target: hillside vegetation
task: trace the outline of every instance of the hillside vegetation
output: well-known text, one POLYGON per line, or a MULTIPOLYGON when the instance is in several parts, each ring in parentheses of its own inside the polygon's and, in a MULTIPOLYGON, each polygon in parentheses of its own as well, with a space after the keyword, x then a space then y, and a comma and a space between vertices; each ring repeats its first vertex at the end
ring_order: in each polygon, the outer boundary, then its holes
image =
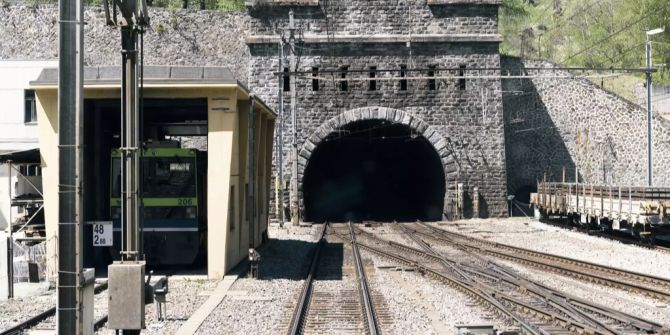
MULTIPOLYGON (((654 75, 654 83, 670 84, 670 71, 662 64, 670 64, 670 0, 504 0, 500 15, 500 31, 504 38, 500 51, 505 54, 533 58, 547 59, 564 66, 597 68, 624 67, 645 67, 645 31, 666 26, 666 32, 652 37, 653 45, 653 64, 659 67, 659 72, 654 75)), ((643 75, 637 75, 623 81, 628 82, 632 80, 642 81, 643 75)))

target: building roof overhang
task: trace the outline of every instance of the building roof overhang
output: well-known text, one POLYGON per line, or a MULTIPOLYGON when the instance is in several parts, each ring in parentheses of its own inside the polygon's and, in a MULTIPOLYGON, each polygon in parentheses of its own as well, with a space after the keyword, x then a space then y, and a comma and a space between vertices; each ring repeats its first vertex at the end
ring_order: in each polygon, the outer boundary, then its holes
POLYGON ((25 150, 5 152, 0 153, 0 163, 5 164, 3 163, 11 162, 14 164, 40 164, 40 153, 38 148, 25 150))
MULTIPOLYGON (((241 100, 248 100, 251 95, 263 110, 276 117, 276 113, 259 98, 255 96, 238 80, 234 76, 228 68, 222 67, 169 66, 144 66, 144 89, 159 88, 185 89, 228 88, 236 88, 241 100)), ((84 89, 121 89, 122 74, 120 66, 97 66, 84 68, 84 89)), ((54 90, 58 88, 58 68, 45 68, 40 74, 36 80, 30 82, 30 86, 37 90, 54 90)))
MULTIPOLYGON (((203 86, 215 87, 226 86, 238 86, 248 92, 248 89, 236 79, 228 68, 222 67, 202 67, 180 66, 144 66, 144 83, 146 87, 203 86)), ((94 67, 85 67, 84 72, 84 85, 87 89, 89 87, 102 88, 119 88, 121 84, 122 73, 120 66, 96 66, 94 67)), ((36 80, 30 82, 30 85, 35 88, 56 88, 58 85, 58 68, 45 68, 40 74, 36 80)))

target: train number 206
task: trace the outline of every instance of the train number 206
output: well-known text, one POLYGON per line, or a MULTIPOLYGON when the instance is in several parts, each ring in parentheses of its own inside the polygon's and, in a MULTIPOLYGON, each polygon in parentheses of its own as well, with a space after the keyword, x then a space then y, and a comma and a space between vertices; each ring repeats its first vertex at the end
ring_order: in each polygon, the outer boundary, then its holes
POLYGON ((181 206, 188 206, 193 205, 193 199, 191 198, 185 198, 181 199, 178 199, 178 205, 181 206))

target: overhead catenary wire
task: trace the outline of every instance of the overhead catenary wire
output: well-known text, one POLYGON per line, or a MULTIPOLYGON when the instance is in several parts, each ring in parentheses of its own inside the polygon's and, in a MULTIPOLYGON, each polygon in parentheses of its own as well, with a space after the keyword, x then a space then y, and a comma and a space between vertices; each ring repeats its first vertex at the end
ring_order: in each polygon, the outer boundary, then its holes
MULTIPOLYGON (((427 76, 409 77, 375 77, 375 80, 380 81, 393 81, 408 80, 408 81, 433 79, 438 80, 469 79, 550 79, 577 79, 600 78, 609 78, 622 76, 624 74, 603 74, 601 75, 596 75, 574 76, 566 75, 544 76, 522 75, 484 75, 462 76, 453 75, 447 76, 437 76, 431 77, 427 76)), ((343 82, 341 81, 370 81, 370 78, 364 77, 351 77, 347 78, 337 78, 333 81, 343 82)), ((328 80, 330 78, 319 76, 297 76, 295 78, 308 79, 328 80)))
MULTIPOLYGON (((647 69, 639 67, 603 67, 599 68, 595 67, 521 67, 514 68, 500 67, 469 67, 471 68, 436 67, 432 68, 428 67, 412 68, 403 69, 399 68, 389 69, 344 69, 340 68, 336 69, 319 69, 319 73, 368 73, 372 72, 379 73, 386 73, 404 72, 406 73, 436 71, 434 72, 447 71, 455 72, 462 71, 466 73, 478 71, 504 71, 508 72, 515 71, 524 72, 543 71, 556 72, 560 71, 575 72, 611 72, 640 73, 646 73, 647 69)), ((311 74, 312 70, 300 70, 302 71, 282 72, 274 72, 275 75, 289 75, 311 74)), ((653 71, 657 71, 655 68, 653 71)))
POLYGON ((619 29, 607 36, 601 39, 597 42, 588 47, 584 48, 577 52, 572 54, 566 58, 559 63, 565 63, 570 60, 577 56, 595 48, 604 42, 612 38, 625 31, 630 29, 647 18, 661 10, 665 9, 670 8, 670 3, 666 3, 666 5, 659 8, 653 9, 648 11, 647 14, 640 17, 632 23, 627 24, 623 27, 619 29))

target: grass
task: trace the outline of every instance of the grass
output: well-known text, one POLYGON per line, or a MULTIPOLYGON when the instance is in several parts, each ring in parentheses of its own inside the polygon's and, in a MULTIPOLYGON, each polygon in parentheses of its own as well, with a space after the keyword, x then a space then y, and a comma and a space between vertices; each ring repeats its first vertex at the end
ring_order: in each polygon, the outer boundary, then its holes
POLYGON ((639 77, 628 75, 621 76, 601 79, 597 78, 589 78, 593 83, 606 89, 635 104, 640 104, 639 98, 635 95, 635 87, 640 84, 644 84, 644 79, 639 77))

